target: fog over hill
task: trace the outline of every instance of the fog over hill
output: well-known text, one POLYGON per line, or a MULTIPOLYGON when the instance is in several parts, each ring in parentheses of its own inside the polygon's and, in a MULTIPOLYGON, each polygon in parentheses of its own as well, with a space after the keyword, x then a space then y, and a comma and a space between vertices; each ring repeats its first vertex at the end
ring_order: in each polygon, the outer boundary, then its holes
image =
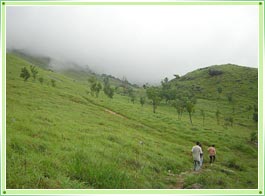
POLYGON ((6 8, 7 33, 7 48, 23 50, 33 54, 52 58, 50 65, 57 69, 61 69, 67 66, 74 68, 80 66, 101 73, 109 74, 121 78, 125 75, 128 80, 138 84, 147 83, 158 83, 165 77, 174 78, 173 74, 183 75, 199 68, 212 65, 229 63, 253 67, 257 67, 258 63, 258 6, 203 6, 198 6, 71 6, 51 6, 47 7, 29 6, 18 7, 13 5, 6 8))

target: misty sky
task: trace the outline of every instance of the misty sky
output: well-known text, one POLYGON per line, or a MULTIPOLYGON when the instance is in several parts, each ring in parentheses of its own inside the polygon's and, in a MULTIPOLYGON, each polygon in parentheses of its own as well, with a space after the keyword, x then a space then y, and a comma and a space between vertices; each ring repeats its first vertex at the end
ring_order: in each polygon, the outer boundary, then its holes
POLYGON ((88 66, 96 72, 110 74, 121 78, 125 76, 130 81, 136 83, 159 83, 164 77, 173 78, 173 74, 183 75, 198 68, 212 65, 230 63, 252 67, 258 67, 258 5, 244 6, 203 6, 197 6, 45 6, 41 7, 35 6, 7 6, 7 49, 23 49, 40 55, 49 56, 57 60, 57 67, 62 62, 69 61, 88 66))

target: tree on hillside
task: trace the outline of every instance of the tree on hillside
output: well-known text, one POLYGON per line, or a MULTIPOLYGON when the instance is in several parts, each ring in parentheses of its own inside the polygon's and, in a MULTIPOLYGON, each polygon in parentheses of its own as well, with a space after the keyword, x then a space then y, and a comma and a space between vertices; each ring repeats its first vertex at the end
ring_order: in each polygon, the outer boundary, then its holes
POLYGON ((90 82, 90 88, 92 96, 96 95, 97 98, 99 94, 99 93, 102 88, 102 86, 100 82, 95 78, 97 77, 92 77, 87 80, 90 82))
POLYGON ((145 97, 140 97, 140 103, 142 107, 143 107, 143 106, 145 103, 145 97))
POLYGON ((231 103, 233 102, 233 93, 228 93, 227 96, 228 102, 231 103))
POLYGON ((225 117, 225 119, 224 119, 226 123, 224 124, 227 124, 231 126, 232 127, 233 127, 234 119, 232 116, 227 116, 229 117, 225 117))
POLYGON ((250 105, 248 105, 246 109, 246 110, 248 113, 248 120, 249 118, 249 113, 252 109, 252 106, 250 105))
POLYGON ((161 80, 162 89, 161 94, 162 92, 162 96, 165 100, 167 104, 168 102, 168 101, 176 99, 175 98, 176 90, 175 88, 171 88, 171 83, 170 85, 169 81, 167 77, 162 81, 161 80))
POLYGON ((53 79, 51 79, 51 83, 52 87, 55 87, 56 85, 56 81, 53 79))
POLYGON ((217 108, 216 114, 215 112, 216 116, 217 123, 219 126, 220 122, 220 112, 217 108))
POLYGON ((180 121, 185 108, 185 102, 183 100, 179 99, 175 99, 172 104, 172 106, 177 110, 178 116, 178 118, 180 121))
POLYGON ((30 78, 30 74, 26 67, 23 67, 21 70, 21 72, 20 77, 24 78, 24 82, 25 81, 29 80, 27 79, 30 78))
POLYGON ((257 124, 258 120, 258 107, 255 103, 253 106, 253 119, 257 124))
POLYGON ((203 109, 200 110, 202 117, 203 121, 203 125, 204 127, 205 117, 205 113, 203 109))
POLYGON ((42 85, 44 81, 43 77, 39 77, 39 81, 42 85))
POLYGON ((222 88, 219 86, 217 89, 218 95, 219 93, 218 99, 219 99, 222 92, 222 88))
POLYGON ((105 77, 103 81, 104 82, 104 86, 103 90, 106 95, 110 98, 112 99, 114 94, 114 90, 115 89, 111 88, 109 81, 109 78, 107 77, 105 77))
POLYGON ((31 64, 30 68, 32 75, 33 79, 35 80, 38 73, 38 71, 36 67, 37 66, 32 66, 31 64))
POLYGON ((191 101, 190 100, 186 102, 186 108, 188 113, 189 113, 190 122, 192 125, 192 114, 195 110, 194 107, 195 109, 195 104, 191 101))
POLYGON ((150 87, 149 89, 148 87, 146 91, 148 99, 152 100, 153 112, 154 114, 156 111, 156 109, 159 104, 160 103, 162 99, 161 95, 161 91, 160 88, 156 87, 150 87))

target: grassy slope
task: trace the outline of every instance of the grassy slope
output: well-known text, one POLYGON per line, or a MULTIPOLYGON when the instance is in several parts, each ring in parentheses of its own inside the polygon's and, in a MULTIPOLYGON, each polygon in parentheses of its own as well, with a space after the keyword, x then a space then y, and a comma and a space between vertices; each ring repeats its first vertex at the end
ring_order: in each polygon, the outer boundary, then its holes
MULTIPOLYGON (((257 147, 248 142, 250 133, 256 129, 256 125, 248 117, 247 113, 236 115, 235 126, 226 128, 216 124, 215 115, 216 102, 199 98, 195 111, 202 109, 206 110, 206 119, 204 127, 199 112, 195 112, 193 117, 194 125, 190 126, 187 114, 184 114, 183 120, 177 120, 176 110, 165 105, 158 107, 157 113, 153 115, 151 105, 146 105, 142 107, 138 104, 129 103, 127 97, 115 95, 113 100, 108 99, 101 93, 98 100, 86 94, 87 86, 59 74, 39 69, 39 75, 44 78, 44 83, 30 79, 26 83, 19 77, 21 68, 25 66, 29 67, 30 63, 12 54, 7 54, 7 61, 7 188, 174 188, 179 173, 192 170, 192 162, 190 151, 195 141, 200 140, 205 148, 215 142, 218 152, 217 163, 210 168, 206 163, 203 172, 198 174, 190 173, 185 177, 184 188, 188 188, 197 183, 201 184, 202 188, 257 188, 257 147), (51 86, 50 79, 56 79, 56 87, 51 86), (123 116, 109 113, 106 109, 111 110, 123 116)), ((231 112, 231 107, 224 100, 220 100, 222 107, 222 114, 231 112)))

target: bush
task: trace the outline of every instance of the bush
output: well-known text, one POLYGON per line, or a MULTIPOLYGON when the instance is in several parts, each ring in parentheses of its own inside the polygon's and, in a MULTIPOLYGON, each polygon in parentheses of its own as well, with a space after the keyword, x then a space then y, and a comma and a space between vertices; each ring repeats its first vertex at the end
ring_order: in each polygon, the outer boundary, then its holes
POLYGON ((25 81, 29 80, 27 79, 30 78, 30 74, 26 67, 23 67, 21 70, 21 72, 20 77, 24 78, 24 82, 25 81))
POLYGON ((209 69, 209 71, 208 72, 210 76, 215 76, 224 74, 223 73, 223 72, 219 70, 209 69))

